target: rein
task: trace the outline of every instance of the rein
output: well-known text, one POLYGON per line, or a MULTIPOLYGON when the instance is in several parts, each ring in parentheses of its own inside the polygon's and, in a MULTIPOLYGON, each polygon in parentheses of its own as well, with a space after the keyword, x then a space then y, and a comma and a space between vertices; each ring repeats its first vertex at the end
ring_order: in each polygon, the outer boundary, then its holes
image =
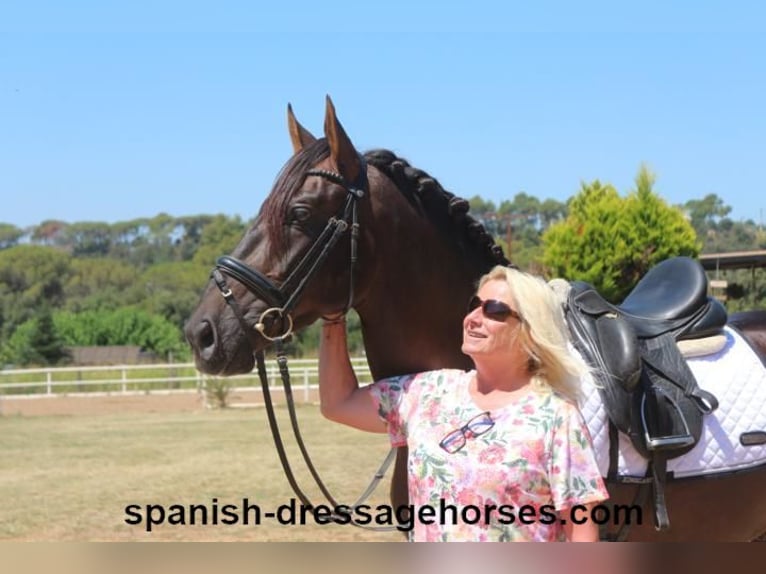
MULTIPOLYGON (((339 174, 324 170, 310 170, 305 175, 322 177, 344 188, 347 192, 346 201, 337 216, 331 217, 325 227, 282 284, 278 287, 265 275, 230 256, 223 256, 218 259, 211 275, 223 298, 230 307, 255 350, 259 338, 249 325, 226 280, 227 275, 243 284, 247 289, 270 305, 261 315, 254 327, 264 338, 273 343, 294 437, 306 466, 319 489, 332 507, 330 519, 339 523, 350 523, 362 528, 379 531, 390 531, 394 526, 376 527, 356 523, 348 514, 339 512, 339 508, 346 508, 351 511, 360 506, 372 494, 395 457, 395 448, 391 449, 369 484, 352 506, 339 505, 321 479, 306 448, 298 423, 284 343, 292 335, 293 325, 292 312, 311 278, 316 274, 341 236, 350 229, 351 236, 349 294, 342 314, 346 314, 353 304, 354 294, 354 272, 356 263, 359 228, 357 212, 358 200, 365 196, 368 185, 364 160, 362 164, 359 178, 351 185, 339 174), (273 315, 280 320, 282 333, 278 335, 267 334, 267 320, 273 315)), ((254 352, 270 428, 277 452, 286 477, 295 494, 308 509, 315 508, 296 480, 285 449, 271 396, 263 351, 254 352)))

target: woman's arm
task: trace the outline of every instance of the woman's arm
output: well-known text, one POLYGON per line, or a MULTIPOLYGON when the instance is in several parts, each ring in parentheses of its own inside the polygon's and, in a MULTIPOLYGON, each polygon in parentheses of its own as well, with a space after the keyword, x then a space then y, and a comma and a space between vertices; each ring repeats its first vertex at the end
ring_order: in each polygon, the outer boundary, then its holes
POLYGON ((349 358, 346 339, 346 329, 345 320, 323 322, 320 340, 319 361, 319 390, 321 413, 328 419, 366 431, 384 433, 387 429, 386 424, 378 415, 377 405, 368 388, 360 388, 349 358))
POLYGON ((555 420, 557 424, 553 426, 550 445, 551 451, 549 474, 549 480, 557 508, 571 509, 574 505, 582 505, 574 516, 568 516, 569 510, 561 511, 567 513, 563 527, 568 541, 599 541, 599 526, 589 519, 583 524, 573 524, 572 518, 578 519, 589 518, 595 505, 608 499, 609 495, 601 475, 586 423, 575 403, 566 401, 555 420))
MULTIPOLYGON (((574 542, 599 542, 599 528, 596 523, 589 519, 585 522, 581 524, 576 524, 572 522, 571 517, 567 516, 567 521, 563 526, 567 541, 574 542)), ((590 517, 592 511, 596 503, 584 504, 585 509, 578 511, 578 518, 590 517)))

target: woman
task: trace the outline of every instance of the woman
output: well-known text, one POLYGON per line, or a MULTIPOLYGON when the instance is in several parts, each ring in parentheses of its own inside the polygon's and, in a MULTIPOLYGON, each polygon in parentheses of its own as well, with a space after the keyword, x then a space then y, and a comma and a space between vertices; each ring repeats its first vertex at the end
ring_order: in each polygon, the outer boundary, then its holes
POLYGON ((462 351, 473 359, 475 371, 441 370, 389 378, 360 389, 348 358, 343 319, 324 321, 320 349, 320 397, 322 413, 331 420, 372 432, 389 432, 393 446, 409 445, 409 495, 415 517, 412 540, 474 540, 597 541, 599 528, 590 520, 584 520, 593 506, 608 497, 595 460, 588 432, 574 401, 582 368, 567 351, 566 329, 561 309, 550 287, 540 278, 499 265, 481 279, 477 295, 472 298, 463 325, 462 351))

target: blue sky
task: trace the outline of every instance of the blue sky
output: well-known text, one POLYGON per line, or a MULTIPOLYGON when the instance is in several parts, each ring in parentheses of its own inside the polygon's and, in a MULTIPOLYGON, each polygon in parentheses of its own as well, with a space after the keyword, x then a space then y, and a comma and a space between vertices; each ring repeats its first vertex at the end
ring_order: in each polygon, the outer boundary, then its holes
POLYGON ((731 207, 734 219, 766 220, 766 59, 765 8, 758 2, 561 2, 472 1, 302 2, 46 2, 13 0, 0 6, 0 221, 24 227, 49 219, 111 222, 168 213, 175 216, 208 213, 254 216, 291 151, 284 112, 289 101, 303 125, 321 136, 325 95, 330 93, 345 129, 359 149, 388 147, 436 177, 446 189, 467 198, 477 194, 499 203, 521 191, 537 197, 564 200, 578 191, 581 181, 601 180, 627 194, 643 161, 657 174, 656 191, 671 204, 716 193, 731 207))

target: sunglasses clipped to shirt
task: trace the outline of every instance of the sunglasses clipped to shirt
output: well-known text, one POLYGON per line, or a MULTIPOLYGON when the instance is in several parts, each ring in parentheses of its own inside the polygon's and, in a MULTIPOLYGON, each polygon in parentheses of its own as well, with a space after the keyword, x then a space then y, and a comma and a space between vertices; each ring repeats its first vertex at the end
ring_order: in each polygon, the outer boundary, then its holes
POLYGON ((468 438, 477 437, 486 433, 494 426, 495 422, 492 418, 490 412, 486 411, 475 416, 462 426, 450 432, 440 441, 439 446, 451 455, 461 450, 466 444, 468 438))
POLYGON ((520 321, 522 320, 520 314, 516 311, 510 308, 510 306, 504 302, 492 299, 483 300, 477 295, 473 295, 469 301, 468 308, 469 313, 480 306, 485 317, 492 320, 500 322, 506 321, 509 317, 513 317, 520 321))

